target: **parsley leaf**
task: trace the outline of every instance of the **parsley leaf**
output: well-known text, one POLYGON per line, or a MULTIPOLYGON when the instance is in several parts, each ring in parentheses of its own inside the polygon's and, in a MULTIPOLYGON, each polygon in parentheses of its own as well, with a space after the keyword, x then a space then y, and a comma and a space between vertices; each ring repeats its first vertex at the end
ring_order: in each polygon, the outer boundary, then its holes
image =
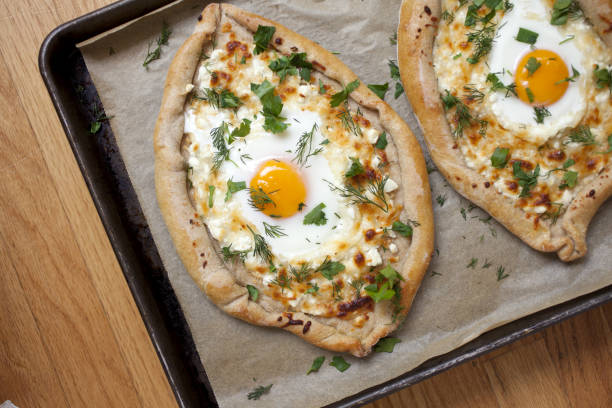
POLYGON ((403 236, 406 237, 411 237, 413 234, 413 228, 409 225, 402 223, 404 222, 398 221, 394 221, 396 222, 393 222, 391 230, 398 233, 403 236))
POLYGON ((535 44, 539 36, 539 34, 530 30, 520 27, 516 37, 515 40, 521 42, 526 43, 531 45, 535 44))
POLYGON ((251 121, 248 119, 244 118, 241 123, 240 126, 235 128, 231 133, 228 140, 228 144, 232 144, 235 140, 235 138, 240 137, 240 138, 245 137, 250 133, 250 127, 251 121))
POLYGON ((306 53, 292 53, 289 57, 285 56, 282 56, 277 59, 270 62, 268 66, 272 71, 278 73, 281 83, 287 75, 297 75, 299 70, 301 78, 308 82, 310 79, 310 72, 313 67, 311 63, 306 58, 306 53))
POLYGON ((551 25, 563 25, 567 22, 569 17, 576 18, 582 15, 582 12, 579 6, 575 0, 556 0, 553 6, 553 10, 550 22, 551 25))
POLYGON ((551 116, 550 112, 546 107, 542 106, 535 106, 534 109, 535 118, 536 123, 541 124, 543 123, 545 118, 551 116))
POLYGON ((327 206, 323 203, 320 203, 304 217, 303 224, 306 225, 324 225, 328 222, 325 214, 322 210, 327 206))
POLYGON ((533 75, 541 66, 541 64, 536 58, 532 57, 530 57, 527 62, 525 66, 525 67, 529 73, 528 77, 533 75))
POLYGON ((493 167, 500 169, 505 168, 506 165, 508 160, 509 149, 508 148, 504 148, 496 147, 495 151, 491 157, 491 163, 493 167))
POLYGON ((347 99, 350 93, 357 89, 360 83, 358 79, 346 85, 346 87, 341 91, 333 95, 332 96, 330 102, 331 107, 336 107, 338 106, 347 99))
POLYGON ((530 197, 530 189, 534 187, 537 183, 537 179, 540 172, 540 168, 539 163, 536 167, 532 173, 525 172, 522 168, 519 161, 515 161, 513 164, 513 175, 522 189, 518 197, 530 197))
POLYGON ((397 64, 394 60, 388 60, 388 66, 390 71, 390 75, 392 79, 396 80, 400 80, 400 75, 399 68, 397 64))
POLYGON ((247 283, 246 287, 249 295, 249 299, 255 302, 257 301, 259 296, 259 292, 257 288, 251 285, 248 285, 247 283))
POLYGON ((564 175, 563 176, 563 182, 559 186, 560 189, 571 188, 575 187, 577 182, 578 174, 577 172, 573 171, 566 171, 564 175))
POLYGON ((334 261, 330 261, 327 257, 323 262, 314 272, 320 272, 326 279, 331 280, 340 272, 344 270, 345 266, 342 263, 334 261))
POLYGON ((401 342, 401 340, 397 338, 390 337, 387 337, 380 339, 377 344, 373 347, 373 351, 376 352, 383 352, 392 353, 396 344, 400 342, 401 342))
POLYGON ((352 364, 347 363, 342 356, 334 356, 331 361, 329 365, 335 367, 338 371, 343 372, 347 370, 351 365, 352 364))
POLYGON ((612 80, 612 71, 605 68, 600 68, 596 64, 594 71, 594 77, 596 82, 596 86, 599 90, 605 87, 609 87, 612 93, 612 86, 611 88, 612 80))
POLYGON ((380 98, 384 100, 386 92, 388 91, 389 87, 389 83, 386 83, 382 84, 370 84, 366 86, 371 90, 380 98))
POLYGON ((227 185, 228 189, 224 201, 226 202, 231 198, 233 194, 242 190, 246 189, 246 182, 244 181, 235 182, 234 183, 232 179, 227 180, 227 185))
POLYGON ((312 372, 318 372, 318 371, 322 365, 325 360, 325 356, 320 356, 316 358, 313 361, 311 368, 307 371, 307 375, 311 373, 312 372))
POLYGON ((289 125, 283 122, 286 118, 279 116, 283 108, 283 104, 281 98, 277 95, 274 94, 274 87, 267 79, 263 83, 259 84, 251 83, 251 90, 259 97, 263 107, 262 115, 263 114, 265 118, 263 127, 264 129, 273 133, 282 133, 289 125))
POLYGON ((387 281, 382 284, 380 289, 377 284, 373 284, 369 285, 364 288, 365 292, 377 303, 383 300, 389 300, 395 296, 395 291, 391 287, 390 283, 387 281))
POLYGON ((276 30, 276 28, 272 26, 265 26, 259 25, 253 37, 255 43, 254 54, 257 55, 261 53, 267 49, 268 45, 274 34, 276 30))
POLYGON ((386 132, 382 131, 384 132, 380 134, 374 146, 374 147, 378 149, 383 150, 385 149, 388 143, 386 136, 386 132))
POLYGON ((345 173, 345 177, 349 178, 352 177, 363 174, 365 171, 363 166, 360 162, 358 158, 350 157, 351 163, 349 170, 345 173))

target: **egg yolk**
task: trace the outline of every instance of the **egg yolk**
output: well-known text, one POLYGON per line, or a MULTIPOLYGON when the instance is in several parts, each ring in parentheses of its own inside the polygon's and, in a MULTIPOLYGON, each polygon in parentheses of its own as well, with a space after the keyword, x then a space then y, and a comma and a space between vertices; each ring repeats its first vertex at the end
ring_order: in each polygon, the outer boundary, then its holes
POLYGON ((282 161, 274 160, 269 160, 262 165, 250 182, 251 192, 250 202, 264 213, 272 217, 281 218, 290 217, 301 209, 306 197, 306 189, 300 175, 292 165, 282 161))
POLYGON ((565 93, 568 87, 568 81, 564 81, 569 75, 569 71, 565 63, 559 55, 552 51, 548 50, 538 49, 526 54, 520 61, 515 74, 515 80, 517 95, 525 103, 535 106, 548 106, 558 101, 565 93))

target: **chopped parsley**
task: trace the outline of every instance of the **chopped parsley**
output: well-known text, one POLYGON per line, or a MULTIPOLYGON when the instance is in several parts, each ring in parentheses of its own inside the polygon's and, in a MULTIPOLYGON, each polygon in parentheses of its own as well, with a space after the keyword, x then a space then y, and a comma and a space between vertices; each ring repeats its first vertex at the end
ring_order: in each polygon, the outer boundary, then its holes
POLYGON ((331 280, 339 273, 345 269, 345 267, 342 263, 330 260, 327 256, 326 258, 322 263, 314 272, 320 272, 326 279, 331 280))
POLYGON ((607 86, 612 93, 612 86, 611 88, 612 80, 612 71, 605 68, 600 68, 596 64, 594 71, 594 78, 596 82, 596 86, 599 90, 607 86))
POLYGON ((349 178, 352 177, 363 174, 365 170, 359 159, 354 157, 348 157, 351 161, 351 165, 347 172, 345 173, 345 177, 349 178))
POLYGON ((383 352, 392 353, 396 344, 400 342, 401 342, 401 340, 397 338, 390 337, 387 337, 380 339, 377 344, 373 347, 373 351, 376 352, 383 352))
POLYGON ((276 30, 276 28, 272 26, 265 26, 259 25, 253 37, 254 43, 255 43, 254 54, 257 55, 261 53, 267 49, 268 45, 272 38, 276 30))
POLYGON ((330 107, 336 107, 348 99, 349 94, 359 87, 359 80, 354 80, 345 86, 345 88, 341 91, 332 95, 330 102, 330 107))
POLYGON ((257 387, 252 391, 247 394, 247 398, 250 400, 259 400, 260 397, 265 394, 268 394, 273 384, 269 384, 268 386, 259 386, 257 387))
POLYGON ((240 124, 240 126, 233 129, 230 135, 228 140, 228 144, 232 144, 235 140, 237 138, 242 138, 247 136, 250 132, 250 127, 251 121, 248 119, 244 118, 240 124))
POLYGON ((563 182, 559 185, 559 189, 572 188, 576 186, 578 176, 578 172, 568 170, 564 173, 563 178, 563 182))
POLYGON ((234 193, 238 192, 247 188, 246 186, 246 182, 244 181, 235 182, 230 178, 227 182, 227 191, 224 202, 225 201, 226 202, 231 198, 234 193))
POLYGON ((397 99, 404 91, 403 86, 400 81, 400 75, 399 68, 397 64, 394 60, 388 60, 388 65, 390 72, 390 76, 393 80, 397 81, 395 84, 395 88, 394 99, 397 99))
POLYGON ((259 292, 257 288, 251 285, 248 285, 247 283, 246 288, 247 290, 249 295, 249 299, 255 302, 258 300, 259 296, 259 292))
POLYGON ((251 89, 259 98, 263 106, 263 110, 262 113, 265 119, 263 127, 264 129, 273 133, 282 133, 289 125, 283 121, 287 119, 280 116, 283 108, 283 104, 281 98, 274 93, 274 87, 268 80, 264 80, 264 82, 260 84, 251 83, 251 89))
POLYGON ((474 269, 478 262, 478 259, 476 258, 471 258, 470 262, 466 267, 466 268, 470 268, 474 269))
POLYGON ((195 98, 207 101, 212 107, 216 109, 223 108, 236 108, 240 106, 242 102, 237 96, 230 91, 226 89, 218 88, 203 88, 204 96, 195 95, 195 98))
POLYGON ((386 83, 382 84, 368 84, 367 87, 372 91, 380 98, 384 100, 386 92, 388 91, 389 87, 389 83, 386 83))
POLYGON ((539 36, 539 34, 533 31, 520 27, 518 31, 517 35, 515 39, 517 41, 532 45, 535 44, 539 36))
POLYGON ((529 197, 531 188, 533 188, 537 183, 537 179, 540 172, 540 168, 539 163, 536 167, 532 173, 526 172, 523 170, 519 161, 515 161, 513 164, 513 175, 522 189, 518 197, 529 197))
POLYGON ((506 97, 509 97, 511 93, 517 96, 516 88, 516 84, 512 83, 508 85, 504 85, 503 83, 495 73, 488 73, 486 81, 491 83, 491 91, 495 92, 500 90, 506 91, 506 97))
POLYGON ((607 139, 608 147, 609 148, 605 151, 601 152, 596 152, 599 154, 607 154, 612 153, 612 134, 610 134, 607 139))
POLYGON ((536 58, 532 57, 530 57, 527 62, 525 66, 528 72, 528 76, 532 76, 541 66, 541 64, 536 58))
POLYGON ((315 207, 315 208, 305 215, 303 222, 304 225, 324 225, 328 222, 325 214, 322 210, 327 206, 323 203, 321 203, 315 207))
POLYGON ((551 25, 565 25, 569 18, 577 18, 582 15, 582 11, 578 3, 574 0, 556 0, 553 6, 553 10, 550 22, 551 25))
POLYGON ((374 146, 374 147, 378 149, 383 150, 385 149, 388 143, 386 135, 386 132, 382 131, 384 132, 380 134, 374 146))
MULTIPOLYGON (((398 233, 403 236, 406 237, 411 237, 413 234, 413 230, 412 226, 404 223, 398 220, 398 221, 393 222, 391 230, 398 233)), ((415 227, 419 225, 416 221, 413 221, 409 220, 409 224, 411 224, 415 226, 415 227)))
POLYGON ((325 360, 325 356, 320 356, 316 358, 313 361, 311 368, 307 371, 307 375, 311 373, 312 372, 318 372, 318 371, 322 365, 325 360))
POLYGON ((331 361, 329 365, 335 367, 338 371, 343 372, 347 370, 351 365, 352 364, 347 363, 342 356, 334 356, 331 361))
POLYGON ((535 99, 535 97, 533 93, 529 87, 528 86, 525 90, 529 101, 531 103, 533 103, 535 99))
POLYGON ((404 280, 398 272, 389 265, 379 271, 375 278, 377 283, 370 284, 364 288, 365 292, 377 303, 383 300, 389 300, 395 297, 399 292, 399 288, 396 288, 396 284, 399 284, 399 281, 404 280))
POLYGON ((310 79, 310 76, 313 66, 306 58, 306 53, 292 53, 289 57, 285 56, 282 56, 277 59, 270 62, 268 66, 272 71, 278 73, 281 83, 287 75, 297 75, 299 70, 300 77, 309 83, 310 79))
POLYGON ((501 169, 505 168, 508 160, 509 150, 508 148, 504 148, 496 147, 495 151, 491 157, 491 162, 492 166, 496 168, 501 169))
POLYGON ((215 186, 213 185, 209 185, 208 188, 209 192, 208 201, 208 206, 209 208, 213 208, 214 202, 214 198, 215 186))

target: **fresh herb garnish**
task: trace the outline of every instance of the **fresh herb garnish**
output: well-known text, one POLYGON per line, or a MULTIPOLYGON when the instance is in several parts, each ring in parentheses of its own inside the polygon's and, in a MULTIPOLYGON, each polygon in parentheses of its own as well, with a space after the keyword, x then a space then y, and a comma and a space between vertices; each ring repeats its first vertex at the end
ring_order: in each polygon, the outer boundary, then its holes
POLYGON ((556 0, 553 6, 553 10, 550 23, 552 25, 565 25, 569 18, 573 18, 572 19, 580 17, 582 15, 582 11, 578 3, 574 0, 556 0))
POLYGON ((536 123, 541 124, 543 123, 545 118, 551 116, 550 112, 546 107, 542 106, 535 106, 534 109, 535 118, 536 123))
POLYGON ((246 186, 246 182, 244 181, 235 182, 230 178, 227 182, 227 191, 224 202, 225 201, 226 202, 231 198, 234 193, 238 192, 247 188, 246 186))
POLYGON ((575 82, 575 79, 579 77, 580 75, 580 73, 576 70, 574 66, 572 64, 572 76, 559 81, 555 82, 555 85, 557 85, 561 84, 565 82, 575 82))
POLYGON ((355 80, 346 85, 346 86, 343 90, 339 92, 332 95, 330 102, 330 107, 336 107, 348 99, 349 94, 359 87, 359 80, 355 80))
POLYGON ((264 231, 266 235, 272 238, 277 238, 283 236, 287 236, 287 235, 280 226, 268 224, 267 222, 263 222, 264 227, 264 231))
POLYGON ((607 154, 612 153, 612 134, 610 134, 607 139, 608 147, 609 148, 605 151, 601 152, 596 152, 599 154, 607 154))
POLYGON ((572 188, 576 186, 578 176, 578 172, 569 170, 564 173, 563 178, 563 182, 559 185, 559 189, 572 188))
POLYGON ((445 204, 447 197, 446 195, 438 195, 436 198, 437 203, 442 207, 445 204))
POLYGON ((528 77, 533 75, 541 66, 541 64, 536 58, 532 57, 530 57, 527 62, 525 66, 528 72, 528 77))
POLYGON ((535 32, 521 27, 519 30, 515 39, 520 42, 521 42, 532 45, 535 44, 539 36, 539 34, 535 32))
POLYGON ((496 147, 495 151, 494 152, 491 157, 491 163, 493 167, 500 169, 505 168, 506 165, 508 160, 509 149, 508 148, 504 148, 496 147))
POLYGON ((389 337, 385 337, 385 338, 380 339, 377 344, 373 347, 373 351, 376 352, 381 352, 392 353, 396 344, 402 341, 398 338, 389 337))
POLYGON ((403 86, 400 81, 400 75, 399 68, 397 64, 394 60, 388 60, 388 65, 390 72, 390 76, 393 80, 397 81, 395 84, 395 88, 394 99, 397 99, 404 91, 403 86))
POLYGON ((273 133, 281 133, 289 126, 283 121, 287 119, 280 116, 283 108, 283 104, 281 98, 274 93, 274 87, 267 79, 263 83, 259 84, 251 83, 251 89, 259 98, 262 104, 263 108, 262 114, 264 115, 265 119, 263 127, 264 129, 273 133))
POLYGON ((166 22, 163 22, 162 26, 162 30, 160 35, 156 41, 156 48, 151 51, 151 43, 149 43, 146 57, 142 65, 148 69, 148 65, 153 61, 159 59, 161 55, 161 45, 168 45, 169 38, 172 33, 169 28, 166 22))
POLYGON ((559 45, 561 45, 570 41, 574 39, 575 39, 575 35, 568 35, 566 39, 565 39, 560 42, 559 41, 559 45))
POLYGON ((420 225, 417 221, 408 220, 408 224, 406 224, 398 220, 398 221, 393 222, 391 230, 398 233, 403 236, 406 237, 411 237, 413 234, 413 228, 412 226, 416 227, 420 225))
POLYGON ((522 187, 519 197, 529 197, 531 188, 533 188, 537 183, 537 179, 540 172, 540 168, 539 163, 536 167, 532 173, 526 172, 523 170, 519 161, 515 161, 513 164, 513 175, 515 179, 517 179, 518 184, 522 187))
POLYGON ((600 68, 596 64, 594 71, 594 78, 596 82, 596 86, 599 90, 607 86, 610 88, 610 92, 612 92, 612 86, 611 88, 612 80, 612 71, 605 68, 600 68))
POLYGON ((272 26, 265 26, 259 25, 255 33, 254 34, 253 39, 255 43, 254 54, 257 55, 261 53, 267 49, 268 45, 272 38, 276 30, 276 28, 272 26))
POLYGON ((505 273, 505 269, 503 266, 499 266, 497 270, 497 281, 501 281, 503 279, 507 278, 509 275, 505 273))
POLYGON ((371 90, 380 98, 384 100, 386 92, 388 91, 389 87, 389 83, 386 83, 382 84, 368 84, 367 87, 371 90))
POLYGON ((324 225, 328 222, 325 214, 323 210, 326 206, 324 203, 320 203, 304 217, 303 224, 306 225, 324 225))
POLYGON ((212 129, 210 133, 214 150, 213 163, 213 172, 217 171, 220 168, 224 161, 229 160, 230 149, 227 146, 225 140, 225 134, 229 132, 227 123, 222 122, 220 126, 212 129))
POLYGON ((331 280, 339 273, 345 269, 345 267, 342 263, 330 260, 327 256, 322 263, 314 272, 320 272, 326 279, 331 280))
POLYGON ((259 296, 259 292, 257 288, 251 285, 247 284, 246 287, 247 290, 249 295, 249 299, 255 302, 258 300, 259 296))
POLYGON ((404 280, 398 272, 390 266, 388 264, 386 267, 380 270, 375 279, 377 283, 370 284, 364 288, 365 292, 377 303, 383 300, 388 300, 394 298, 396 294, 395 286, 399 281, 404 280))
POLYGON ((474 269, 478 262, 478 259, 476 258, 471 258, 470 262, 469 263, 466 267, 466 268, 470 268, 474 269))
POLYGON ((465 92, 464 94, 464 98, 468 103, 475 102, 481 103, 483 101, 484 97, 484 93, 479 90, 473 86, 471 85, 466 85, 462 88, 465 92))
POLYGON ((347 370, 351 365, 345 361, 343 357, 339 356, 334 356, 331 361, 329 365, 335 367, 338 371, 343 372, 347 370))
POLYGON ((362 137, 362 131, 358 124, 354 121, 353 117, 350 112, 349 108, 348 101, 345 101, 342 111, 336 116, 342 121, 343 127, 357 137, 362 137))
POLYGON ((204 88, 202 91, 204 92, 204 96, 199 96, 197 95, 193 96, 197 99, 208 101, 211 106, 216 109, 223 108, 236 108, 240 106, 242 102, 237 96, 230 91, 226 89, 218 88, 204 88))
POLYGON ((302 282, 310 278, 310 277, 312 273, 313 272, 308 263, 305 263, 301 264, 299 269, 298 269, 292 265, 288 265, 291 273, 297 282, 302 282))
POLYGON ((350 183, 341 188, 326 180, 329 186, 331 191, 337 192, 341 197, 350 199, 352 204, 369 204, 377 207, 386 213, 389 209, 384 190, 388 179, 388 175, 380 180, 369 180, 366 189, 356 186, 350 183), (369 198, 370 194, 373 198, 369 198))
POLYGON ((247 394, 247 398, 250 400, 259 400, 260 397, 265 394, 269 393, 270 390, 273 385, 274 384, 271 384, 267 386, 259 386, 257 387, 252 391, 247 394))
POLYGON ((463 102, 453 95, 447 90, 445 90, 445 94, 441 96, 443 104, 446 111, 455 108, 455 113, 454 117, 455 127, 452 132, 455 137, 461 137, 465 128, 470 127, 474 123, 474 119, 468 107, 463 102))
POLYGON ((91 134, 96 134, 101 128, 103 121, 108 121, 114 117, 113 115, 109 116, 106 115, 104 109, 100 110, 96 104, 92 104, 92 113, 94 117, 94 121, 90 124, 90 130, 89 130, 91 134))
POLYGON ((231 261, 233 262, 237 260, 244 262, 248 254, 249 250, 232 250, 231 247, 231 243, 229 246, 223 247, 222 246, 222 250, 221 254, 225 262, 226 261, 231 261))
POLYGON ((262 260, 267 264, 271 264, 272 258, 272 254, 264 237, 258 234, 253 231, 249 225, 247 227, 253 236, 254 241, 253 254, 254 256, 258 257, 262 260))
POLYGON ((306 53, 292 53, 289 57, 285 56, 282 56, 277 59, 270 62, 269 67, 272 71, 278 73, 281 83, 287 75, 297 75, 299 70, 300 77, 309 83, 310 79, 310 76, 313 65, 306 59, 307 57, 306 53))
POLYGON ((209 185, 208 188, 209 192, 208 201, 208 206, 209 208, 213 208, 214 202, 214 198, 215 186, 213 185, 209 185))
POLYGON ((258 189, 252 188, 249 189, 249 194, 250 196, 248 202, 253 208, 259 211, 263 211, 263 210, 267 204, 271 204, 276 208, 276 203, 272 199, 269 194, 275 193, 279 190, 275 190, 267 194, 261 187, 256 188, 258 189))
POLYGON ((441 19, 444 21, 448 24, 452 23, 453 22, 455 17, 454 13, 449 11, 450 10, 444 10, 441 14, 441 19))
POLYGON ((568 137, 568 141, 564 142, 564 144, 573 143, 577 143, 582 144, 586 146, 589 145, 593 145, 597 144, 594 136, 591 131, 590 127, 584 125, 580 125, 579 127, 571 131, 568 137))
POLYGON ((315 123, 312 128, 309 132, 304 132, 300 137, 297 144, 295 160, 297 161, 299 165, 303 167, 311 156, 314 156, 322 152, 323 148, 319 147, 313 150, 313 140, 314 136, 318 129, 318 125, 315 123))
POLYGON ((251 121, 248 119, 244 118, 240 124, 240 126, 233 129, 228 139, 228 144, 232 144, 235 140, 237 138, 242 138, 247 136, 250 132, 250 127, 251 121))
POLYGON ((321 80, 319 78, 319 94, 323 95, 324 94, 326 93, 326 89, 325 86, 321 80))
POLYGON ((348 157, 351 161, 351 165, 347 172, 345 173, 345 177, 349 178, 352 177, 363 174, 365 170, 359 159, 354 157, 348 157))
POLYGON ((471 64, 476 64, 491 51, 494 40, 496 26, 493 24, 487 24, 480 28, 467 33, 467 41, 474 44, 474 51, 471 56, 466 59, 471 64))
POLYGON ((508 97, 512 94, 517 96, 516 88, 516 84, 512 83, 508 85, 504 85, 502 81, 498 77, 495 73, 488 73, 486 81, 491 83, 491 90, 493 92, 502 90, 506 91, 506 97, 508 97))
POLYGON ((378 138, 374 146, 374 147, 378 149, 383 150, 385 149, 388 143, 386 135, 386 132, 383 131, 378 137, 378 138))
POLYGON ((318 372, 318 371, 322 365, 325 360, 325 356, 320 356, 316 358, 313 361, 311 368, 307 371, 307 375, 311 373, 312 372, 318 372))
POLYGON ((533 93, 529 87, 528 86, 525 90, 529 101, 531 103, 533 103, 535 99, 535 97, 533 93))

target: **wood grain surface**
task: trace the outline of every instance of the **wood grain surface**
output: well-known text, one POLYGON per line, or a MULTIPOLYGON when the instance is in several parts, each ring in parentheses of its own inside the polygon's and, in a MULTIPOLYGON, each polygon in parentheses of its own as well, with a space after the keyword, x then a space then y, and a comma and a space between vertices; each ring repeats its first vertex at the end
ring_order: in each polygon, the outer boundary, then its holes
MULTIPOLYGON (((21 407, 175 407, 176 402, 107 238, 38 71, 37 54, 44 36, 61 23, 108 4, 111 0, 0 0, 0 244, 0 403, 8 398, 21 407)), ((612 407, 612 303, 595 309, 368 405, 369 408, 428 407, 612 407)))

